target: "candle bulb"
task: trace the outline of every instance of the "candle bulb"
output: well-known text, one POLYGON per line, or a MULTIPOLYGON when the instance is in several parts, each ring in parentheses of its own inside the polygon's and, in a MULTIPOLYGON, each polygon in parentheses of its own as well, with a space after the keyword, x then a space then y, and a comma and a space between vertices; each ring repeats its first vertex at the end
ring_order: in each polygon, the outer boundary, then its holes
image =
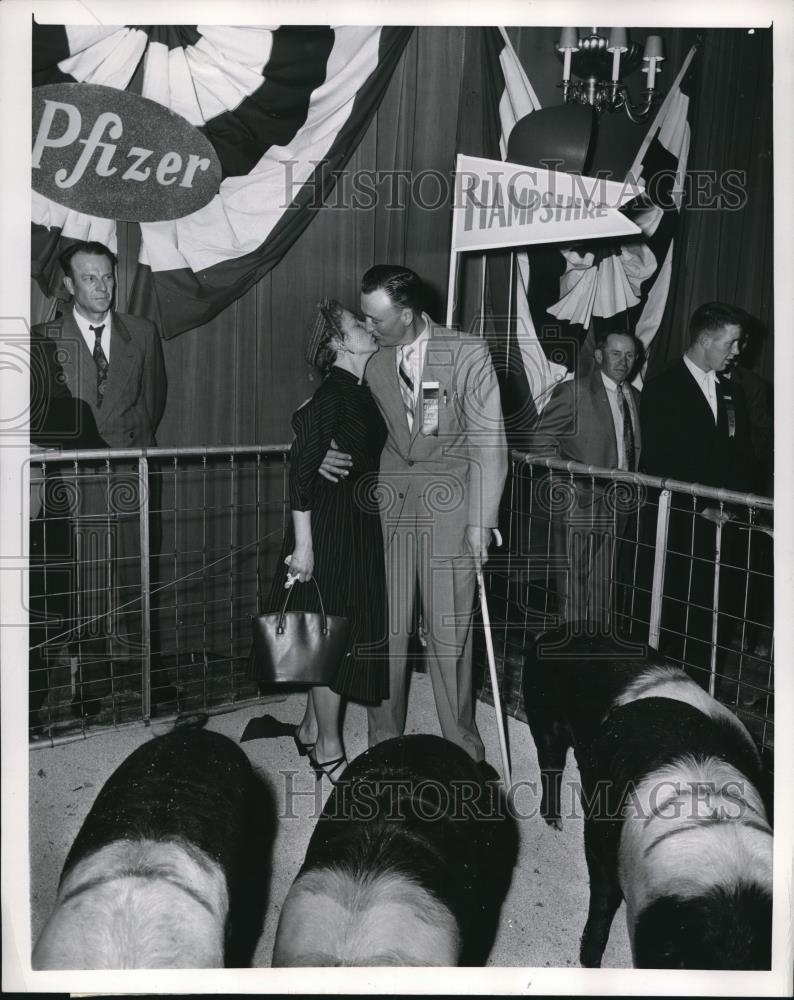
POLYGON ((657 66, 664 58, 663 45, 661 36, 651 35, 646 40, 643 58, 644 63, 646 63, 647 85, 648 89, 653 89, 655 85, 655 78, 657 66))
POLYGON ((621 53, 628 51, 628 38, 626 29, 614 27, 610 31, 607 47, 607 50, 613 52, 612 73, 612 82, 617 83, 619 79, 619 70, 621 53))
POLYGON ((619 77, 620 49, 616 49, 613 51, 612 74, 612 82, 615 83, 618 81, 619 77))
POLYGON ((579 41, 577 29, 573 27, 562 28, 558 49, 563 52, 564 56, 563 77, 563 82, 566 83, 570 80, 571 68, 572 52, 579 50, 579 41))

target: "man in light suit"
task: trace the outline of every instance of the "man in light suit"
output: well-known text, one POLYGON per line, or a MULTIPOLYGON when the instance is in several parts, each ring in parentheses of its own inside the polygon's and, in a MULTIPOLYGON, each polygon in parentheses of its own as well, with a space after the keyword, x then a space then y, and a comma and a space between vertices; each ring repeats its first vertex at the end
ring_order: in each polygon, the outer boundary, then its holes
POLYGON ((407 703, 406 657, 415 595, 420 600, 427 641, 428 664, 442 735, 466 750, 475 761, 484 760, 484 748, 474 719, 471 622, 477 569, 487 560, 507 470, 507 455, 498 384, 486 341, 435 325, 423 308, 423 285, 414 271, 395 265, 376 265, 362 278, 360 306, 368 327, 381 347, 367 367, 366 380, 386 422, 389 434, 381 457, 379 487, 386 558, 389 623, 390 697, 368 711, 370 746, 404 733, 407 703))
MULTIPOLYGON (((72 244, 61 256, 65 287, 74 299, 59 318, 33 328, 31 337, 32 375, 31 395, 34 409, 53 407, 65 391, 88 406, 100 437, 111 448, 135 448, 155 446, 155 432, 162 416, 166 395, 166 378, 160 339, 154 326, 146 320, 112 311, 116 258, 107 247, 94 241, 72 244)), ((99 560, 80 562, 80 617, 90 638, 81 643, 81 692, 73 703, 74 712, 95 715, 99 710, 99 698, 110 689, 109 653, 116 659, 134 660, 140 593, 139 497, 136 468, 112 464, 109 478, 94 466, 73 483, 79 494, 71 510, 84 552, 95 543, 101 545, 99 560), (103 552, 109 539, 116 577, 112 582, 118 604, 132 603, 132 614, 119 616, 107 602, 107 583, 103 573, 103 552), (111 612, 114 649, 108 650, 105 616, 111 612)))
MULTIPOLYGON (((594 351, 595 367, 587 376, 560 383, 544 408, 531 440, 531 451, 602 468, 637 471, 641 450, 638 392, 630 383, 637 357, 637 345, 632 335, 621 331, 599 333, 594 351)), ((608 624, 609 596, 615 537, 626 533, 625 503, 617 504, 615 490, 605 481, 579 477, 572 482, 570 490, 546 490, 554 542, 557 584, 563 620, 586 620, 608 624)))

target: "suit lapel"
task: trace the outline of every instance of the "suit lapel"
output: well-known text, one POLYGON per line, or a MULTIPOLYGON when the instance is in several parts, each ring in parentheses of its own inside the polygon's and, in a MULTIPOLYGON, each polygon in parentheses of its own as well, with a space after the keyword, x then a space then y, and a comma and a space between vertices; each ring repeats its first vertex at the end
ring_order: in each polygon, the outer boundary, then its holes
POLYGON ((431 325, 428 338, 425 347, 425 353, 424 364, 418 373, 418 384, 416 387, 416 403, 414 411, 414 416, 412 428, 410 432, 410 440, 412 444, 421 431, 423 418, 422 409, 422 382, 430 380, 430 376, 428 373, 428 355, 432 341, 432 325, 431 325))
POLYGON ((713 428, 716 428, 717 424, 708 401, 699 385, 682 358, 679 361, 682 377, 682 385, 686 387, 685 390, 689 395, 695 410, 699 410, 703 420, 707 420, 709 425, 713 428))
POLYGON ((134 341, 118 315, 113 312, 112 318, 111 340, 108 376, 105 386, 102 408, 105 416, 113 411, 123 389, 128 383, 133 371, 135 359, 134 341))
POLYGON ((367 365, 366 381, 387 418, 399 435, 401 450, 407 451, 410 440, 408 425, 398 379, 396 353, 396 348, 380 348, 367 365))
POLYGON ((617 468, 619 452, 614 418, 600 369, 594 368, 591 378, 591 384, 597 420, 596 427, 601 426, 607 428, 608 446, 611 452, 606 463, 607 467, 617 468))
POLYGON ((84 399, 96 412, 96 392, 97 370, 91 354, 70 309, 62 317, 58 358, 61 363, 67 387, 74 398, 84 399))
MULTIPOLYGON (((439 397, 450 382, 453 369, 453 346, 444 335, 449 333, 445 327, 437 327, 430 322, 430 331, 425 353, 425 363, 419 379, 419 389, 416 410, 411 438, 412 442, 421 431, 423 423, 422 402, 422 382, 439 382, 439 397)), ((441 397, 439 399, 439 419, 443 402, 441 397)), ((453 387, 449 386, 447 391, 449 396, 453 387)))

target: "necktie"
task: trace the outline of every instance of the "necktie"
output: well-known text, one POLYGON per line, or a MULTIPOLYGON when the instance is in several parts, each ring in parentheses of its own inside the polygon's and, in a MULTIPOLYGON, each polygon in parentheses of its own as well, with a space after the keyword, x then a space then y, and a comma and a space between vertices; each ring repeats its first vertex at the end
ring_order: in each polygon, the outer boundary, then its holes
POLYGON ((400 388, 409 428, 411 431, 413 426, 415 403, 414 391, 415 385, 413 376, 411 360, 415 350, 414 345, 404 345, 401 350, 401 360, 399 366, 399 376, 400 388))
POLYGON ((93 357, 97 370, 97 406, 101 408, 104 395, 105 385, 108 375, 109 363, 101 345, 101 336, 104 329, 104 324, 97 326, 90 326, 90 330, 95 333, 95 343, 93 351, 93 357))
POLYGON ((618 406, 621 414, 623 426, 623 446, 625 466, 628 471, 636 471, 635 466, 635 446, 634 433, 631 415, 631 409, 625 391, 623 382, 618 385, 618 406))
POLYGON ((736 426, 736 411, 734 402, 731 382, 730 378, 723 375, 716 375, 716 383, 718 400, 721 400, 724 405, 728 428, 728 435, 731 439, 735 436, 736 426))

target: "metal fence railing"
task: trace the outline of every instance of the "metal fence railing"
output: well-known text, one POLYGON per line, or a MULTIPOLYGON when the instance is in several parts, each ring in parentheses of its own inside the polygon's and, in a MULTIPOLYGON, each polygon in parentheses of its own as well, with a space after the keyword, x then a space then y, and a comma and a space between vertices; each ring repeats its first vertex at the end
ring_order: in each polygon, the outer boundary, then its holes
POLYGON ((744 721, 756 739, 771 771, 773 751, 773 500, 766 498, 514 452, 505 513, 509 538, 506 554, 490 560, 489 589, 496 652, 501 664, 504 699, 512 712, 523 718, 520 689, 523 651, 529 635, 569 620, 595 634, 601 632, 652 646, 685 670, 744 721))
POLYGON ((256 686, 245 677, 250 645, 250 616, 258 607, 258 579, 270 580, 283 536, 287 507, 286 462, 288 446, 281 446, 42 452, 31 457, 31 505, 29 595, 30 643, 30 721, 33 734, 56 740, 90 724, 100 726, 147 719, 154 713, 168 713, 231 704, 256 695, 256 686))
MULTIPOLYGON (((31 457, 30 592, 30 720, 34 735, 56 741, 86 729, 148 719, 153 715, 232 705, 256 696, 256 686, 245 676, 250 648, 250 616, 260 605, 259 583, 272 580, 288 514, 287 445, 274 446, 56 452, 42 452, 31 457)), ((660 649, 739 715, 758 741, 770 770, 773 750, 773 504, 772 500, 514 452, 504 508, 505 547, 487 563, 488 592, 503 702, 510 713, 523 718, 521 687, 524 648, 529 635, 569 620, 660 649)), ((484 679, 480 696, 489 701, 489 683, 484 679)))

